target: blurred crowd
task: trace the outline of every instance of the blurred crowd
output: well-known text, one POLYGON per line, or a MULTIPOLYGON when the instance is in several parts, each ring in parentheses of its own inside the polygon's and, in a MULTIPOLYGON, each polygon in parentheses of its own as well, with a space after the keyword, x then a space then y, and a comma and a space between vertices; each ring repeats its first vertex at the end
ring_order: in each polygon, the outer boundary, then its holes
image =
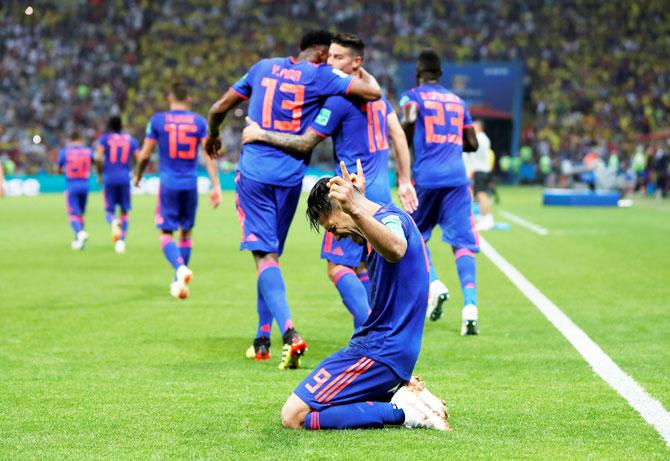
MULTIPOLYGON (((358 33, 367 44, 366 67, 377 77, 392 101, 396 95, 394 77, 398 60, 412 60, 427 46, 435 48, 445 61, 523 61, 525 68, 522 142, 532 150, 534 159, 548 158, 551 164, 560 164, 566 157, 577 163, 589 152, 601 152, 604 160, 613 154, 630 165, 640 143, 649 157, 669 148, 665 141, 670 134, 670 11, 665 0, 632 0, 627 2, 484 0, 301 1, 291 0, 191 0, 154 2, 137 0, 43 2, 30 17, 16 6, 3 7, 0 23, 0 100, 6 109, 0 116, 0 150, 14 144, 22 156, 35 149, 33 135, 42 135, 41 146, 56 147, 73 127, 83 127, 89 136, 103 128, 108 115, 120 111, 138 136, 153 112, 166 108, 165 87, 175 77, 185 78, 192 87, 194 110, 204 114, 212 102, 262 56, 295 54, 299 38, 305 29, 319 27, 358 33)), ((244 122, 243 109, 232 114, 223 133, 228 159, 233 165, 239 154, 239 130, 244 122)), ((317 160, 328 161, 326 150, 317 155, 317 160)), ((27 164, 40 164, 36 155, 27 164)), ((18 159, 20 169, 27 163, 18 159)))

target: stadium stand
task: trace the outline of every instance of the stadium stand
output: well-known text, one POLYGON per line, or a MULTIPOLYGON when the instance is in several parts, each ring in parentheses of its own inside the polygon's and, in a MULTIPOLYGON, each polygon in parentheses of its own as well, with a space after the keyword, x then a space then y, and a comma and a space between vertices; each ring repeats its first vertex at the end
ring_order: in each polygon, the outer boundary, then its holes
MULTIPOLYGON (((435 48, 447 61, 523 61, 526 68, 523 142, 532 149, 535 160, 548 154, 556 165, 564 156, 578 162, 586 152, 596 151, 605 159, 615 151, 628 167, 638 144, 643 143, 648 165, 659 149, 669 151, 665 140, 670 136, 670 74, 666 70, 670 54, 670 11, 663 0, 631 1, 625 9, 612 2, 573 1, 568 3, 545 0, 536 2, 467 0, 459 2, 416 0, 387 2, 230 0, 215 6, 203 0, 153 2, 120 0, 108 2, 49 2, 31 16, 7 14, 18 6, 5 7, 0 22, 0 102, 8 109, 0 115, 0 153, 11 154, 19 172, 33 172, 48 168, 44 148, 31 143, 32 135, 39 132, 47 149, 53 149, 74 125, 85 127, 89 137, 102 128, 109 111, 122 111, 138 135, 151 113, 163 106, 163 86, 176 75, 183 76, 193 86, 194 110, 205 114, 210 103, 262 56, 291 54, 303 29, 324 26, 360 34, 368 45, 367 67, 379 80, 392 100, 395 96, 393 77, 398 60, 412 60, 426 45, 435 48)), ((240 110, 224 132, 229 158, 234 161, 239 151, 239 131, 244 121, 240 110)), ((316 159, 326 161, 329 155, 323 154, 316 159)))

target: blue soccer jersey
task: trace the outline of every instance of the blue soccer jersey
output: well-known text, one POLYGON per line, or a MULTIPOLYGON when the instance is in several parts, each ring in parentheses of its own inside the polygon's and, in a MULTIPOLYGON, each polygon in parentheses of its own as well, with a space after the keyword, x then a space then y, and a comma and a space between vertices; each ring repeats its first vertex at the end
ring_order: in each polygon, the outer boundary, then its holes
POLYGON ((197 188, 197 155, 200 143, 207 135, 207 122, 202 116, 193 112, 184 110, 173 110, 155 114, 148 123, 146 130, 146 137, 157 141, 159 149, 159 169, 161 186, 176 190, 181 190, 197 188))
POLYGON ((393 226, 402 232, 407 242, 407 249, 402 259, 396 263, 389 262, 372 249, 368 256, 368 271, 371 283, 371 312, 366 322, 354 334, 350 342, 350 347, 373 359, 390 367, 402 379, 409 380, 419 354, 427 305, 429 281, 429 266, 423 238, 410 216, 391 203, 382 207, 375 213, 374 218, 389 227, 393 226))
MULTIPOLYGON (((263 59, 254 65, 231 89, 241 97, 249 100, 248 116, 264 129, 301 135, 315 118, 326 96, 347 94, 353 78, 324 64, 316 65, 289 57, 281 58, 263 59)), ((239 167, 243 176, 262 183, 281 186, 292 186, 301 183, 309 159, 296 158, 288 155, 280 149, 264 143, 251 143, 243 146, 239 167)))
POLYGON ((91 164, 94 159, 94 155, 92 149, 81 145, 69 145, 60 150, 58 157, 57 163, 60 168, 64 170, 66 181, 67 189, 79 189, 88 188, 88 181, 90 176, 91 164))
POLYGON ((321 137, 332 136, 334 145, 337 174, 341 176, 339 162, 343 160, 349 172, 356 172, 356 161, 360 158, 366 180, 366 196, 371 200, 381 204, 386 204, 392 202, 388 177, 388 165, 389 151, 387 118, 394 110, 387 99, 383 97, 377 101, 364 103, 352 101, 340 96, 335 96, 327 99, 310 128, 321 137))
POLYGON ((466 105, 462 99, 438 84, 425 84, 409 90, 402 94, 399 102, 401 107, 410 104, 416 105, 418 112, 413 141, 415 159, 413 167, 413 175, 417 184, 427 188, 451 187, 467 184, 468 180, 462 156, 463 148, 463 128, 472 127, 472 120, 466 105))
POLYGON ((104 184, 116 185, 128 184, 130 180, 131 161, 134 153, 140 148, 136 139, 127 133, 122 133, 110 132, 104 134, 99 138, 98 143, 104 150, 104 184))

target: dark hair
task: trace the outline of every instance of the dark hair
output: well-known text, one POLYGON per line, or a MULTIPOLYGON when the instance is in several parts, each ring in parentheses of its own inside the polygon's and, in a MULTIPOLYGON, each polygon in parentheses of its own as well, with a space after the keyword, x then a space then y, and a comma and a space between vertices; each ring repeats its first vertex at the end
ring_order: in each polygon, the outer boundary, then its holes
POLYGON ((316 47, 320 46, 329 47, 331 43, 333 38, 333 34, 326 30, 310 30, 304 34, 300 42, 300 51, 303 51, 309 48, 316 47))
POLYGON ((188 99, 189 95, 188 89, 186 85, 183 81, 178 81, 173 82, 170 87, 170 93, 177 101, 184 102, 188 99))
POLYGON ((308 197, 306 214, 309 222, 312 229, 319 231, 319 218, 324 215, 327 216, 332 212, 332 206, 329 196, 329 190, 328 183, 332 177, 325 177, 318 180, 311 190, 308 197))
POLYGON ((108 122, 109 130, 115 132, 121 132, 122 130, 122 122, 121 117, 117 116, 111 116, 108 122))
POLYGON ((332 42, 339 45, 352 51, 355 56, 363 57, 364 55, 365 45, 361 38, 356 35, 348 33, 338 33, 333 37, 332 42))
POLYGON ((441 60, 437 53, 431 49, 426 49, 420 54, 416 64, 416 76, 418 77, 425 76, 429 78, 438 78, 442 75, 441 60))
POLYGON ((70 133, 70 138, 72 141, 76 141, 81 140, 81 136, 79 132, 78 131, 74 131, 70 133))

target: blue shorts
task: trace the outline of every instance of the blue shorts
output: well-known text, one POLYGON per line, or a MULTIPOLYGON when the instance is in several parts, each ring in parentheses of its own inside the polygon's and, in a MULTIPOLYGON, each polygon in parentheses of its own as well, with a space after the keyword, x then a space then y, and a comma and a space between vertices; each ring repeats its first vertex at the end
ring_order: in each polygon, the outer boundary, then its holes
POLYGON ((65 193, 67 211, 69 215, 84 215, 87 203, 88 193, 88 189, 80 188, 76 188, 70 189, 68 188, 65 193))
POLYGON ((129 182, 122 184, 105 184, 103 190, 103 197, 106 211, 110 213, 114 213, 117 206, 120 208, 123 213, 130 211, 131 207, 131 190, 129 182))
POLYGON ((403 382, 389 367, 366 357, 363 353, 349 348, 344 348, 327 358, 317 366, 313 372, 300 383, 293 392, 313 410, 320 411, 330 406, 341 405, 367 401, 390 401, 394 389, 403 382))
POLYGON ((430 239, 433 228, 438 224, 442 230, 442 240, 456 248, 466 248, 474 252, 479 252, 478 234, 474 226, 474 219, 471 209, 471 197, 468 185, 431 189, 415 186, 419 202, 419 208, 411 215, 426 242, 430 239))
POLYGON ((156 228, 166 231, 175 231, 179 228, 189 232, 194 226, 196 213, 198 202, 198 192, 197 188, 180 190, 161 187, 159 191, 155 218, 156 228))
POLYGON ((351 238, 343 238, 336 240, 331 232, 327 231, 324 236, 321 254, 321 258, 329 261, 335 264, 355 268, 359 266, 361 261, 367 261, 367 248, 354 242, 351 238))
POLYGON ((295 213, 300 196, 302 185, 298 185, 286 187, 261 183, 244 177, 239 172, 236 179, 236 209, 242 232, 240 250, 258 251, 282 254, 289 227, 295 213))

